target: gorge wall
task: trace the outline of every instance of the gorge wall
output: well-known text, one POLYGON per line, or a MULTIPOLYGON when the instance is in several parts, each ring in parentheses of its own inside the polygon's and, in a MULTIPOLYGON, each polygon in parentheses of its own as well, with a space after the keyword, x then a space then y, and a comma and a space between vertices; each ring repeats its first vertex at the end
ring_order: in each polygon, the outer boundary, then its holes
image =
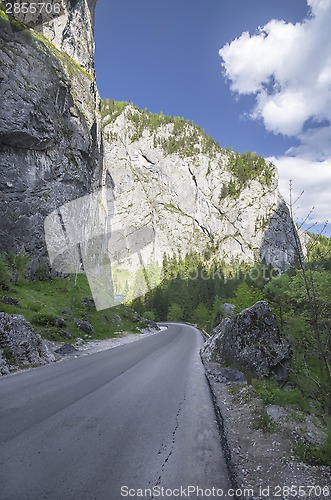
POLYGON ((45 217, 64 204, 105 186, 107 180, 103 174, 103 151, 100 121, 100 101, 96 85, 93 62, 94 56, 93 17, 96 0, 72 0, 62 2, 63 8, 60 15, 49 19, 38 17, 17 15, 15 19, 1 11, 0 22, 0 93, 2 100, 0 108, 0 187, 1 191, 0 208, 0 251, 26 251, 32 259, 32 275, 48 272, 48 261, 44 233, 45 217))
POLYGON ((293 262, 296 252, 292 222, 287 207, 278 190, 278 176, 274 166, 254 154, 240 155, 220 147, 198 127, 182 119, 151 114, 128 103, 116 103, 105 99, 102 108, 106 164, 114 180, 115 212, 113 227, 127 228, 129 233, 137 229, 137 238, 144 236, 141 230, 145 231, 145 242, 140 242, 141 254, 146 262, 154 260, 161 263, 163 254, 184 253, 192 251, 201 252, 208 248, 215 252, 219 258, 230 264, 251 263, 262 260, 283 272, 293 262))

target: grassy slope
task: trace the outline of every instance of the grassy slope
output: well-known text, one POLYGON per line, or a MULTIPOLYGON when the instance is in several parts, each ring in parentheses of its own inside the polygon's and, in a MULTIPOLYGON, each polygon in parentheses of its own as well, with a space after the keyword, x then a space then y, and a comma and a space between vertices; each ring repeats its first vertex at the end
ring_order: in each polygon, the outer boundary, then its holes
POLYGON ((19 305, 8 305, 0 302, 0 311, 11 314, 22 314, 26 320, 31 322, 35 330, 45 338, 52 340, 71 341, 63 334, 67 332, 72 336, 72 340, 78 337, 84 337, 84 333, 77 327, 76 320, 88 321, 93 327, 95 331, 93 338, 101 339, 113 337, 120 332, 127 332, 140 333, 140 328, 144 326, 137 321, 137 314, 127 306, 121 305, 102 311, 96 311, 90 292, 87 280, 84 275, 79 275, 75 285, 75 277, 67 278, 59 278, 51 280, 34 282, 24 282, 19 285, 13 285, 8 291, 0 287, 0 301, 4 294, 17 301, 19 305), (54 321, 58 318, 64 318, 65 326, 61 328, 57 327, 54 321))

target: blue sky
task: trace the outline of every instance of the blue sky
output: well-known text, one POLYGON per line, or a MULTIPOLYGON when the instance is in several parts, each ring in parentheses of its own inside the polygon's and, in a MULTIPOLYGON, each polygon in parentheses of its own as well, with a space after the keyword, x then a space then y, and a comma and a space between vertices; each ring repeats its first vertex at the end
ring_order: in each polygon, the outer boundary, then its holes
POLYGON ((331 196, 328 192, 331 182, 330 120, 331 116, 331 60, 326 60, 326 50, 331 39, 329 32, 331 8, 331 0, 142 0, 97 0, 95 29, 96 49, 95 61, 98 85, 101 96, 121 100, 130 100, 135 104, 152 112, 181 116, 200 126, 224 147, 230 146, 237 151, 253 151, 273 160, 279 169, 281 193, 286 197, 288 181, 292 178, 296 195, 304 188, 305 192, 297 207, 298 221, 306 216, 312 205, 316 207, 311 217, 311 223, 330 219, 331 196), (308 94, 308 89, 313 90, 319 99, 312 99, 308 94), (313 89, 322 78, 324 87, 313 89))

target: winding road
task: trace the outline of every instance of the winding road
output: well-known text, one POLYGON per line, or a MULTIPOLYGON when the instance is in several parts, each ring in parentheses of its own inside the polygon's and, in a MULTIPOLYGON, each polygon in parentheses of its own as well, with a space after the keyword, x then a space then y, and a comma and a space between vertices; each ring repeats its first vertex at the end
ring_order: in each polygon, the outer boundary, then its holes
POLYGON ((204 340, 194 327, 178 324, 169 324, 167 329, 144 339, 101 352, 14 374, 0 378, 0 500, 119 500, 123 498, 204 498, 205 490, 214 488, 215 498, 221 498, 221 490, 226 492, 230 486, 211 397, 199 353, 204 340))

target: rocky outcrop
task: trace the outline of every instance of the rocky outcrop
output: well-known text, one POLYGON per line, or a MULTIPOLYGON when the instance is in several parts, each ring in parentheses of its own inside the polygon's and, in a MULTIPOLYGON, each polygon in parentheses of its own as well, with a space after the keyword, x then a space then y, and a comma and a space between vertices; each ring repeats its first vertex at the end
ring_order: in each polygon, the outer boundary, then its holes
POLYGON ((19 368, 23 366, 26 367, 46 364, 55 360, 54 356, 49 350, 43 342, 41 336, 35 332, 30 323, 25 320, 23 316, 19 315, 11 315, 0 312, 0 375, 6 375, 11 371, 19 368))
POLYGON ((150 228, 151 238, 146 237, 140 256, 147 262, 155 261, 161 262, 164 253, 172 254, 180 251, 182 255, 190 251, 202 251, 210 247, 223 262, 234 263, 264 261, 282 271, 292 263, 296 252, 292 224, 288 210, 278 190, 277 172, 273 165, 253 155, 249 155, 241 167, 235 153, 223 149, 211 140, 201 129, 182 119, 149 114, 130 104, 105 101, 103 105, 103 119, 106 163, 115 182, 115 215, 112 227, 128 228, 128 233, 132 234, 132 229, 150 228))
POLYGON ((48 6, 43 8, 39 3, 34 4, 34 8, 22 9, 10 9, 13 18, 38 32, 42 34, 56 46, 61 51, 67 54, 89 72, 94 72, 94 37, 93 33, 94 23, 94 11, 97 0, 58 0, 55 2, 48 2, 48 6))
POLYGON ((236 307, 234 304, 228 303, 224 303, 222 306, 221 311, 222 309, 222 317, 224 318, 228 318, 233 316, 235 312, 236 307))
POLYGON ((89 322, 85 321, 77 320, 77 322, 76 323, 78 328, 86 334, 89 335, 93 335, 95 332, 93 327, 89 322))
POLYGON ((46 216, 63 205, 104 186, 102 146, 98 93, 93 68, 93 12, 95 1, 74 0, 65 2, 63 15, 29 28, 2 13, 0 17, 0 62, 1 66, 0 91, 3 98, 0 109, 0 187, 2 195, 0 202, 0 251, 19 251, 24 249, 32 259, 32 274, 47 274, 48 264, 44 233, 44 223, 46 216))
POLYGON ((261 301, 231 318, 225 318, 214 331, 215 335, 206 344, 203 350, 203 357, 209 361, 217 361, 223 366, 235 367, 244 372, 251 372, 260 377, 268 377, 274 375, 280 384, 286 381, 291 363, 291 349, 289 341, 282 337, 278 327, 277 321, 266 302, 261 301))

